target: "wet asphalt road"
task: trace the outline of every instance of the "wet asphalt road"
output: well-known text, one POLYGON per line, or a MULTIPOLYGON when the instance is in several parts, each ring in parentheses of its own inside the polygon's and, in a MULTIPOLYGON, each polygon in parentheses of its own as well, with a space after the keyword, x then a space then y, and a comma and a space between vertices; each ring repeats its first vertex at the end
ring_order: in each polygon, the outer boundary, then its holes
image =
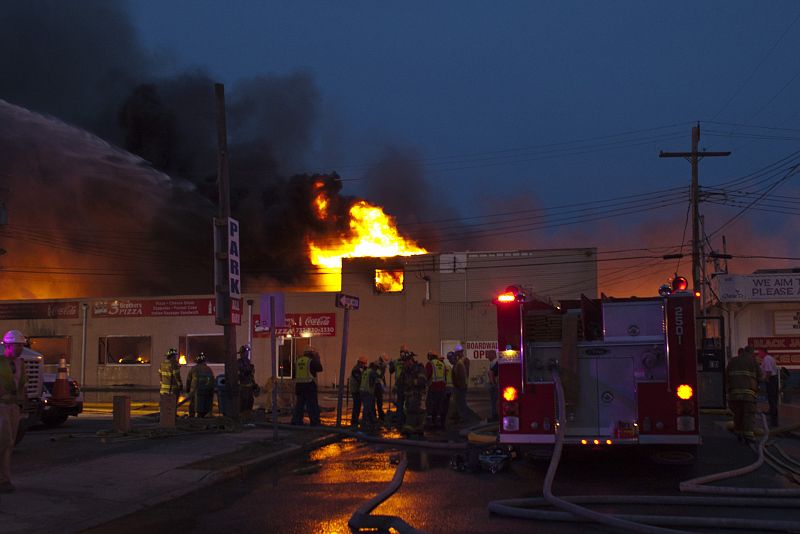
MULTIPOLYGON (((184 532, 343 533, 350 532, 346 522, 359 505, 384 489, 394 474, 399 449, 347 440, 321 448, 306 457, 291 460, 240 480, 233 480, 105 525, 92 532, 184 532)), ((416 528, 432 533, 556 532, 563 533, 610 532, 607 528, 595 524, 536 522, 494 516, 488 512, 487 505, 490 500, 540 496, 547 462, 515 460, 509 469, 495 475, 482 471, 474 473, 456 471, 450 468, 450 454, 408 452, 409 466, 402 488, 372 513, 397 516, 416 528)), ((553 488, 555 495, 631 494, 679 495, 678 484, 683 480, 750 464, 754 459, 754 452, 734 440, 723 430, 721 421, 706 417, 705 443, 699 461, 687 466, 657 464, 649 457, 623 448, 601 451, 567 452, 560 465, 553 488)), ((765 468, 733 483, 745 486, 798 487, 765 468)), ((740 510, 745 516, 798 520, 800 515, 795 509, 763 511, 740 510)), ((690 511, 702 515, 732 515, 731 509, 690 511)), ((625 511, 631 513, 666 513, 663 509, 651 506, 625 511)), ((675 513, 691 513, 685 506, 675 513)), ((789 447, 797 450, 797 443, 787 443, 789 447)))

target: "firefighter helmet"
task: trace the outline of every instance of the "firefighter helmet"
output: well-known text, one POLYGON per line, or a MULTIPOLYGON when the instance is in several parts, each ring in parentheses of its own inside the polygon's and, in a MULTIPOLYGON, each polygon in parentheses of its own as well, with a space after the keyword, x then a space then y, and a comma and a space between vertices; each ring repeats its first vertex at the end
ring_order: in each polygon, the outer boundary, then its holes
POLYGON ((16 330, 11 330, 5 333, 3 340, 3 344, 19 343, 24 344, 27 340, 25 336, 23 335, 21 331, 14 329, 16 330))
POLYGON ((172 348, 170 348, 166 353, 166 357, 169 358, 174 358, 178 356, 178 353, 176 349, 172 348))
POLYGON ((200 352, 195 360, 199 363, 205 362, 207 358, 204 352, 200 352))

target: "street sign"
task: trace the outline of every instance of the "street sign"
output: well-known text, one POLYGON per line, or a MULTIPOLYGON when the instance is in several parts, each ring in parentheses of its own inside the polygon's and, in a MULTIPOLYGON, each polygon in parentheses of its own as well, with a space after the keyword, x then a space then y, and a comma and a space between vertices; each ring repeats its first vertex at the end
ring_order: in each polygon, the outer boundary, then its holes
POLYGON ((336 307, 347 309, 359 309, 360 300, 359 297, 347 295, 343 293, 337 293, 336 296, 335 303, 336 307))

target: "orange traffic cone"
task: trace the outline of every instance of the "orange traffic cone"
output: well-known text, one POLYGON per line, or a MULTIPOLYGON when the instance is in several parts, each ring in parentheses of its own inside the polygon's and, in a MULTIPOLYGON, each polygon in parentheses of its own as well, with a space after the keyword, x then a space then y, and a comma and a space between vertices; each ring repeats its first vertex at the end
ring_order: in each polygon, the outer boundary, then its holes
POLYGON ((65 358, 61 358, 59 364, 57 377, 54 383, 51 401, 55 404, 68 404, 71 402, 70 387, 67 372, 67 366, 65 358))

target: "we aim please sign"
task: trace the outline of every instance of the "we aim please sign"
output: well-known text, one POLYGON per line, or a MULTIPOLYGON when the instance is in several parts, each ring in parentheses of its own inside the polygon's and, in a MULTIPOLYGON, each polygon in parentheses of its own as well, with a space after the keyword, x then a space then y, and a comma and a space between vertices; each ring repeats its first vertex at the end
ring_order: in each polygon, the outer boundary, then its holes
POLYGON ((724 302, 788 301, 800 301, 800 273, 781 273, 777 274, 729 275, 717 277, 720 300, 724 302))

